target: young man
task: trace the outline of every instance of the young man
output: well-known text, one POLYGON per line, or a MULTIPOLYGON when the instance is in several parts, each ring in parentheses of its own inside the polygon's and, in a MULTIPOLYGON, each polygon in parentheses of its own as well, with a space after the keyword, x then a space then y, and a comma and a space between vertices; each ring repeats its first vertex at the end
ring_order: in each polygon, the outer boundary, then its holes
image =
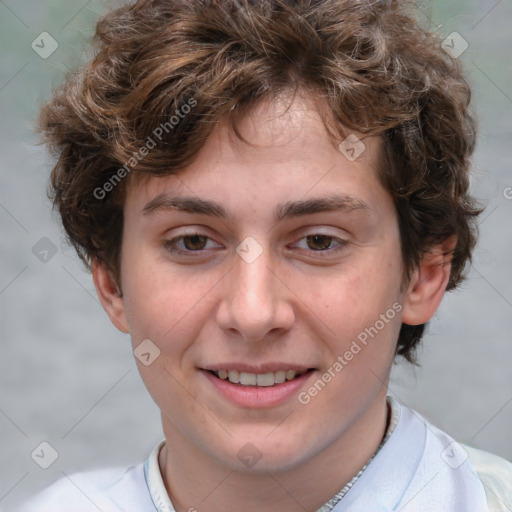
POLYGON ((419 26, 409 1, 142 0, 109 13, 96 27, 97 56, 58 91, 42 112, 42 128, 59 158, 52 174, 53 196, 68 236, 92 271, 99 298, 115 327, 130 335, 142 378, 161 411, 165 439, 144 463, 121 472, 110 470, 80 474, 61 480, 27 505, 26 510, 65 511, 318 511, 450 511, 479 512, 511 509, 512 466, 502 459, 459 444, 411 410, 386 395, 391 366, 397 353, 412 361, 425 326, 438 307, 445 291, 458 286, 475 243, 474 221, 479 212, 468 192, 468 168, 475 141, 475 126, 468 109, 470 91, 457 62, 442 49, 439 41, 419 26))

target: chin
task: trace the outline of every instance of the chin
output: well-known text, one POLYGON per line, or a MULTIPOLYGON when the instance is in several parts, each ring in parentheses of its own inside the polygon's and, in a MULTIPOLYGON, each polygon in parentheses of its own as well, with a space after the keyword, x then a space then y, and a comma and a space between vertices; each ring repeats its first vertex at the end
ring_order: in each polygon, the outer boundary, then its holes
POLYGON ((290 439, 290 436, 280 438, 276 435, 275 439, 270 439, 267 429, 265 432, 258 435, 237 436, 227 451, 229 453, 228 458, 226 452, 219 457, 230 469, 240 472, 247 472, 253 474, 262 474, 283 472, 292 470, 304 463, 310 457, 309 452, 305 450, 306 444, 298 440, 290 439), (231 456, 234 452, 235 457, 231 456))
POLYGON ((237 459, 234 465, 232 459, 230 462, 231 469, 235 470, 240 473, 245 473, 253 475, 262 475, 275 474, 294 470, 296 468, 301 465, 303 459, 297 457, 297 453, 275 453, 271 455, 262 453, 261 458, 252 462, 241 461, 237 459))

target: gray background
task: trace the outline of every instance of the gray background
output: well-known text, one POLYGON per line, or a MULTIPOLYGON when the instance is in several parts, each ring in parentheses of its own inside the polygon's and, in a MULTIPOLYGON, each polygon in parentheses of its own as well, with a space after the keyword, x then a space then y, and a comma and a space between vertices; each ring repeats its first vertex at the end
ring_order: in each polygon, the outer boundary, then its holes
MULTIPOLYGON (((126 465, 143 460, 161 436, 158 410, 145 391, 134 364, 128 338, 114 330, 99 305, 90 278, 71 249, 66 246, 45 194, 51 164, 43 147, 37 145, 32 126, 39 106, 68 70, 84 59, 84 43, 93 32, 94 21, 114 2, 47 0, 7 0, 0 2, 0 248, 0 507, 6 509, 61 476, 80 470, 113 465, 126 465), (49 442, 60 455, 50 469, 42 470, 31 458, 31 453, 43 441, 49 442), (30 46, 43 31, 49 32, 60 46, 49 58, 42 59, 30 46), (42 249, 55 247, 58 252, 45 263, 35 256, 42 249)), ((512 354, 512 273, 510 268, 512 249, 512 198, 510 165, 512 85, 512 72, 510 64, 512 1, 436 0, 423 6, 423 15, 430 18, 443 38, 457 30, 470 45, 461 57, 474 87, 474 104, 480 119, 480 135, 474 163, 473 191, 488 208, 481 221, 481 236, 473 268, 461 290, 446 296, 423 344, 420 370, 401 364, 394 369, 390 392, 459 440, 512 459, 512 374, 509 368, 512 354)))

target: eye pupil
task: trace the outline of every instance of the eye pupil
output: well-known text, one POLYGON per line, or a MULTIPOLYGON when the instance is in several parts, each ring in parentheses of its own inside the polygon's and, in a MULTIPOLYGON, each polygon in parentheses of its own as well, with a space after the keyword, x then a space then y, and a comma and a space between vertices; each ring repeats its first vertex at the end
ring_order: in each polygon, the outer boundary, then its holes
POLYGON ((329 248, 332 242, 332 237, 325 235, 311 235, 307 237, 308 248, 309 247, 314 250, 324 250, 329 248))
POLYGON ((207 236, 197 235, 189 235, 183 237, 183 243, 185 247, 189 250, 198 250, 202 249, 206 246, 207 240, 207 236))

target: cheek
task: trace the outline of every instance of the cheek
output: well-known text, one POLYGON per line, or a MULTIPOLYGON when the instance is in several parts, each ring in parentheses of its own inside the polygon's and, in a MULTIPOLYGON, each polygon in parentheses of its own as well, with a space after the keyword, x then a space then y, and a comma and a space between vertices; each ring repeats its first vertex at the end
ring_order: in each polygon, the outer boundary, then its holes
POLYGON ((323 305, 321 313, 327 323, 334 332, 354 335, 356 331, 374 323, 380 316, 386 312, 399 297, 399 269, 394 266, 385 265, 383 269, 374 263, 351 268, 348 272, 341 272, 339 276, 324 280, 318 280, 312 284, 311 303, 323 305))
POLYGON ((374 375, 385 376, 386 370, 394 356, 396 342, 401 325, 401 296, 399 292, 401 271, 399 258, 397 264, 393 258, 383 260, 381 252, 381 258, 370 258, 333 279, 317 281, 315 300, 323 306, 323 310, 318 312, 318 316, 329 328, 328 336, 325 340, 330 359, 327 364, 334 364, 338 356, 343 357, 341 373, 335 372, 339 377, 331 390, 345 388, 353 390, 357 387, 365 388, 380 384, 374 375))
POLYGON ((189 339, 193 339, 195 330, 199 329, 201 325, 200 317, 204 315, 208 293, 215 283, 206 276, 195 273, 189 269, 177 271, 165 260, 157 260, 145 261, 134 254, 126 260, 126 267, 131 269, 123 288, 126 312, 134 345, 147 338, 151 339, 162 351, 173 352, 183 351, 189 339))

